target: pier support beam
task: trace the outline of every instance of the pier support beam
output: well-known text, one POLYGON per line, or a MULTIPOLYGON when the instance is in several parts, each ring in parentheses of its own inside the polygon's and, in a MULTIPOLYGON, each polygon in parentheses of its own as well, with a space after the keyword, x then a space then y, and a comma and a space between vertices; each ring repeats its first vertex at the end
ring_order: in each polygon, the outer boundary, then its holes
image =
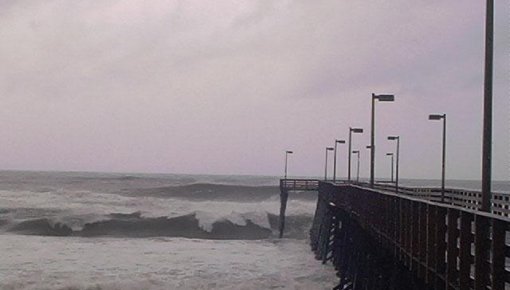
POLYGON ((279 225, 279 237, 280 239, 284 236, 283 235, 285 224, 285 215, 288 198, 288 191, 285 189, 281 189, 280 196, 281 205, 280 206, 279 225))

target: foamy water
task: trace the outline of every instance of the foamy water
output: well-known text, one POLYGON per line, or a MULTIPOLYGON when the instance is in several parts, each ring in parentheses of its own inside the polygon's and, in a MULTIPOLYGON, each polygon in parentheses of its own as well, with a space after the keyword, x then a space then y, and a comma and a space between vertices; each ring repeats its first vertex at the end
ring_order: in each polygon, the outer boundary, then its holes
POLYGON ((0 284, 3 289, 271 289, 332 289, 336 281, 332 267, 323 265, 313 258, 306 241, 290 240, 263 240, 255 241, 203 240, 172 238, 133 239, 99 238, 78 238, 70 237, 60 238, 50 237, 1 235, 2 262, 0 264, 0 284))

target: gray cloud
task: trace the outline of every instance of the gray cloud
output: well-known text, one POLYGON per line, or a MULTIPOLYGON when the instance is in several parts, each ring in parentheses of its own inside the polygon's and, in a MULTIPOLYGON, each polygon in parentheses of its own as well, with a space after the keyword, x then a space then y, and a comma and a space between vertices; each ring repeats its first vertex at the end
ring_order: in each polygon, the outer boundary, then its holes
MULTIPOLYGON (((444 112, 448 114, 448 176, 452 178, 479 178, 482 127, 484 3, 459 1, 370 1, 366 2, 336 1, 216 1, 212 2, 159 0, 155 1, 2 1, 0 22, 0 113, 3 144, 0 148, 0 162, 3 168, 30 169, 262 174, 281 174, 283 149, 292 148, 296 152, 291 161, 291 174, 322 175, 324 147, 335 138, 346 138, 348 126, 363 126, 368 132, 370 93, 396 93, 397 101, 393 104, 377 104, 378 174, 389 175, 384 153, 394 147, 383 138, 389 134, 400 134, 402 138, 402 168, 404 177, 439 178, 440 125, 426 120, 429 113, 444 112)), ((508 61, 509 40, 506 32, 509 8, 497 3, 495 74, 494 170, 496 179, 509 179, 508 61)), ((368 144, 368 134, 356 137, 355 146, 360 148, 368 144)), ((362 152, 362 174, 367 175, 368 152, 362 152)))

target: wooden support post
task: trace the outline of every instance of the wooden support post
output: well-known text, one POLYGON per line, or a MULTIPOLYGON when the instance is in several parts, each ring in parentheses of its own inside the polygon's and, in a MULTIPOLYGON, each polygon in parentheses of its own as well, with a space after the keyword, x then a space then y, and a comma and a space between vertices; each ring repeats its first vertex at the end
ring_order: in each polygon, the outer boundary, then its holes
POLYGON ((393 229, 394 237, 393 235, 394 251, 394 259, 398 261, 399 249, 399 237, 400 231, 399 226, 399 210, 398 212, 399 206, 399 200, 398 196, 393 198, 392 207, 392 216, 394 231, 393 229))
POLYGON ((492 252, 491 275, 491 290, 501 290, 505 289, 505 251, 506 229, 506 223, 500 220, 496 219, 492 219, 492 235, 491 248, 492 252))
POLYGON ((487 217, 479 215, 475 215, 475 281, 474 290, 485 290, 489 284, 489 278, 490 268, 488 263, 490 246, 489 241, 489 221, 487 217))
POLYGON ((430 285, 434 285, 435 281, 434 268, 436 264, 436 254, 437 250, 436 245, 436 223, 437 225, 436 216, 436 206, 428 204, 427 207, 427 260, 426 267, 427 265, 426 278, 426 283, 430 285))
POLYGON ((435 289, 444 289, 445 284, 441 277, 445 278, 446 274, 446 262, 445 264, 446 252, 446 208, 437 206, 436 209, 436 230, 435 245, 436 254, 435 261, 436 263, 434 267, 436 280, 435 283, 435 289))
POLYGON ((279 225, 279 236, 280 240, 283 236, 283 233, 285 225, 285 214, 288 197, 288 192, 287 190, 282 188, 281 191, 280 196, 281 204, 280 208, 279 225))
POLYGON ((322 263, 325 265, 329 258, 329 254, 331 250, 331 243, 332 243, 331 239, 333 235, 334 221, 335 218, 332 213, 332 209, 331 206, 328 206, 327 212, 324 222, 323 220, 324 226, 324 231, 322 235, 323 239, 322 244, 323 242, 322 249, 322 263))
POLYGON ((419 259, 418 261, 419 253, 419 203, 413 201, 411 207, 412 205, 412 212, 411 233, 412 231, 411 238, 411 251, 412 255, 411 264, 411 271, 417 276, 419 272, 419 259))
POLYGON ((405 235, 406 263, 406 265, 409 269, 411 268, 412 258, 412 223, 413 219, 412 212, 412 202, 406 199, 405 214, 404 218, 406 231, 405 235))
POLYGON ((419 277, 425 281, 426 277, 427 247, 427 205, 423 203, 420 203, 419 208, 419 262, 420 260, 419 267, 419 277))
POLYGON ((460 232, 459 265, 459 289, 471 289, 470 271, 472 262, 471 254, 472 234, 472 228, 471 226, 473 218, 473 214, 466 212, 461 212, 460 219, 460 232))
POLYGON ((401 198, 398 198, 398 207, 397 216, 398 222, 397 224, 399 236, 398 234, 398 246, 399 244, 398 258, 401 262, 403 259, 403 246, 404 248, 403 238, 405 234, 404 232, 403 219, 403 206, 402 204, 403 202, 401 198))
POLYGON ((401 244, 400 259, 403 264, 407 266, 407 254, 406 256, 407 248, 407 237, 409 233, 407 226, 407 201, 400 198, 401 202, 400 203, 400 213, 401 240, 400 242, 401 244))
POLYGON ((458 287, 458 278, 457 263, 457 259, 459 255, 459 251, 457 245, 457 239, 459 236, 458 224, 459 212, 458 210, 449 208, 447 213, 448 217, 447 233, 448 237, 447 244, 447 258, 446 277, 445 286, 447 290, 458 287))

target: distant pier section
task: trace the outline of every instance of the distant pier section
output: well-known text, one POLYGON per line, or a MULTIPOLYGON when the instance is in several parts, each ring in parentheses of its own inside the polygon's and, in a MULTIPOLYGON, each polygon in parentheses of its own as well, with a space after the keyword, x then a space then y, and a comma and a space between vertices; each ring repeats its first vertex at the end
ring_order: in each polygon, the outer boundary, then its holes
POLYGON ((315 179, 280 179, 280 196, 281 202, 279 220, 279 237, 282 238, 285 225, 285 215, 289 192, 296 191, 318 191, 319 185, 319 180, 315 179))

